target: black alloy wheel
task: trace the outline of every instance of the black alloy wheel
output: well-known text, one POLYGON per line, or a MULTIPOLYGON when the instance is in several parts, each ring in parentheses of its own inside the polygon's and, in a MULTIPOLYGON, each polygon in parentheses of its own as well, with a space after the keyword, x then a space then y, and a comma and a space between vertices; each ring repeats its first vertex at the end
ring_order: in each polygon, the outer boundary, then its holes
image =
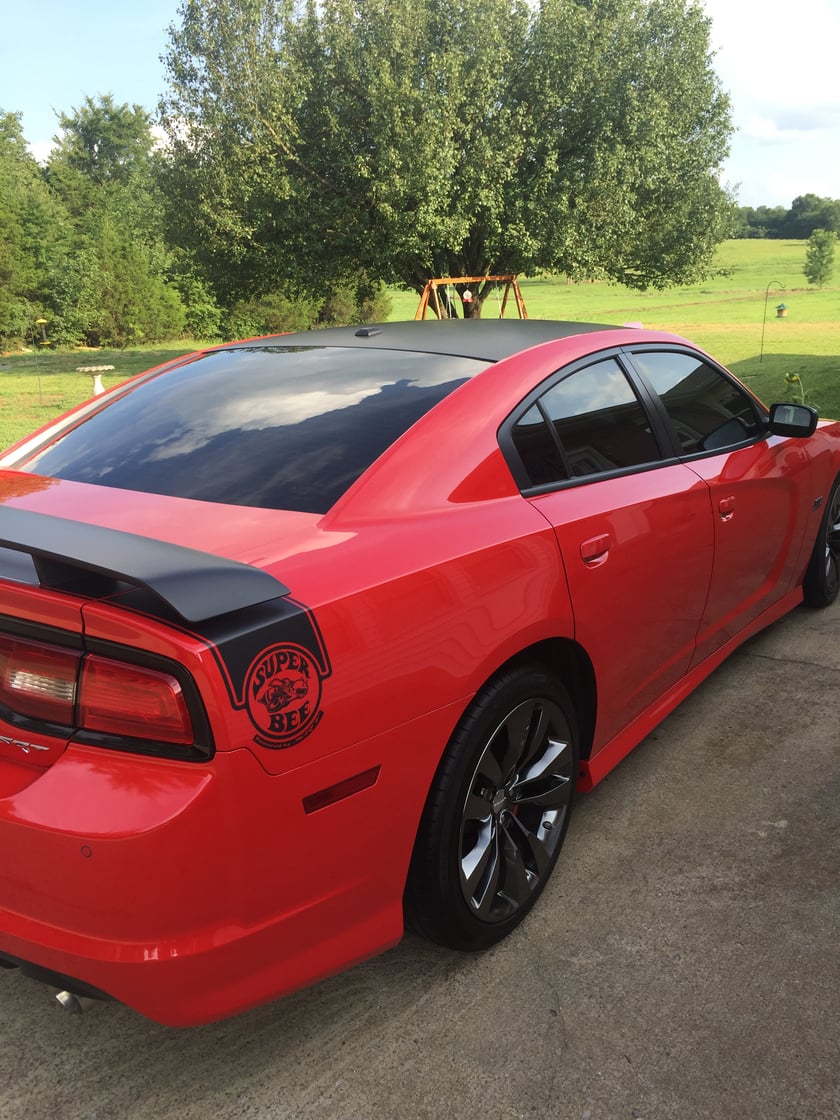
POLYGON ((500 941, 526 916, 545 886, 559 854, 570 818, 578 768, 578 751, 575 713, 562 683, 541 667, 523 666, 503 673, 481 690, 457 727, 439 768, 420 827, 406 893, 406 914, 409 925, 417 932, 453 948, 480 949, 500 941))
POLYGON ((834 483, 826 507, 803 584, 805 602, 811 606, 819 608, 831 605, 837 598, 840 588, 840 477, 834 483))

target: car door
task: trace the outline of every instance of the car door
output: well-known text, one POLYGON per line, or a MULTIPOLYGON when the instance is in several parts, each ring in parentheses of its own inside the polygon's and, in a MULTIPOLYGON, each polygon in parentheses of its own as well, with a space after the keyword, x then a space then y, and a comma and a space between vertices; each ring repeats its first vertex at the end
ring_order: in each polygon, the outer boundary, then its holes
POLYGON ((598 714, 593 754, 688 671, 711 577, 714 534, 706 483, 674 456, 663 453, 664 438, 656 416, 643 403, 615 356, 565 369, 522 404, 501 437, 527 499, 553 524, 562 555, 574 610, 575 636, 592 660, 598 684, 598 714))
POLYGON ((764 412, 751 395, 731 377, 691 350, 657 349, 633 350, 632 359, 659 397, 670 418, 684 463, 709 486, 715 541, 715 557, 709 594, 698 633, 694 664, 707 657, 785 595, 796 580, 808 512, 809 458, 801 442, 767 434, 764 412))

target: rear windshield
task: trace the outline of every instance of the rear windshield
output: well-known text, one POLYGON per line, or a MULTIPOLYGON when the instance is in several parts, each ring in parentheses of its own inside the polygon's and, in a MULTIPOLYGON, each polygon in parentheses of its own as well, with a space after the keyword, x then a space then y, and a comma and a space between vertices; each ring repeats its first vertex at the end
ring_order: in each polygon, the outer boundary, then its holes
POLYGON ((129 392, 92 415, 18 467, 31 472, 70 480, 214 502, 319 513, 324 513, 386 448, 433 406, 487 365, 487 361, 413 352, 327 346, 283 347, 258 345, 213 352, 140 382, 129 392))

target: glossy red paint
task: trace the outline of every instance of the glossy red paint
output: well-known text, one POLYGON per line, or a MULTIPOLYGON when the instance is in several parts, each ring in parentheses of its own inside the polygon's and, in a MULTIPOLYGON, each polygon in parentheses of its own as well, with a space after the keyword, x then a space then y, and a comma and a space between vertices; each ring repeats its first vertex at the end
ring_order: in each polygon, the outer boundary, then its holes
POLYGON ((690 458, 663 454, 662 462, 569 485, 520 490, 500 439, 509 416, 546 379, 592 354, 645 345, 688 346, 667 334, 606 328, 541 343, 492 364, 426 414, 382 455, 324 515, 217 504, 4 471, 0 476, 0 504, 65 520, 130 532, 262 568, 291 589, 269 618, 254 610, 192 624, 120 587, 94 593, 0 579, 0 621, 47 640, 76 644, 84 657, 124 658, 182 675, 191 690, 191 718, 206 722, 208 757, 180 759, 30 726, 0 714, 0 954, 94 987, 162 1023, 187 1026, 229 1015, 307 984, 393 945, 403 933, 403 891, 421 816, 442 755, 471 699, 508 663, 529 658, 575 671, 573 698, 582 730, 580 790, 591 788, 746 637, 802 601, 802 581, 830 487, 840 471, 840 425, 823 424, 809 441, 768 436, 737 448, 690 458))
POLYGON ((693 663, 697 664, 735 635, 788 591, 801 572, 807 525, 813 521, 813 502, 806 501, 811 489, 811 461, 805 449, 793 441, 772 437, 766 441, 692 464, 693 471, 709 486, 715 538, 715 562, 693 663))
POLYGON ((599 704, 593 753, 686 673, 694 648, 698 625, 704 609, 713 562, 713 541, 707 488, 681 463, 654 471, 605 481, 594 494, 591 487, 543 495, 531 500, 555 526, 574 606, 574 637, 591 659, 602 695, 622 697, 621 705, 599 704), (604 541, 593 558, 582 554, 579 542, 604 541), (616 655, 616 642, 622 643, 627 653, 616 655))

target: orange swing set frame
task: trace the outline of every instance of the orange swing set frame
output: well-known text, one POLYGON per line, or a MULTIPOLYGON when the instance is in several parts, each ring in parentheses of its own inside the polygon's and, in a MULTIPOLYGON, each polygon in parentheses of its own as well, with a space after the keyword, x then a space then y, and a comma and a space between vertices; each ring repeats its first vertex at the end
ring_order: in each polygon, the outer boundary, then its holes
POLYGON ((464 276, 429 279, 426 283, 414 318, 418 320, 426 319, 430 305, 438 320, 451 317, 445 304, 440 299, 439 288, 454 287, 463 300, 463 290, 465 286, 491 283, 504 284, 504 291, 500 304, 499 318, 503 318, 512 292, 518 318, 527 319, 528 315, 515 273, 503 275, 489 275, 474 277, 464 276))

